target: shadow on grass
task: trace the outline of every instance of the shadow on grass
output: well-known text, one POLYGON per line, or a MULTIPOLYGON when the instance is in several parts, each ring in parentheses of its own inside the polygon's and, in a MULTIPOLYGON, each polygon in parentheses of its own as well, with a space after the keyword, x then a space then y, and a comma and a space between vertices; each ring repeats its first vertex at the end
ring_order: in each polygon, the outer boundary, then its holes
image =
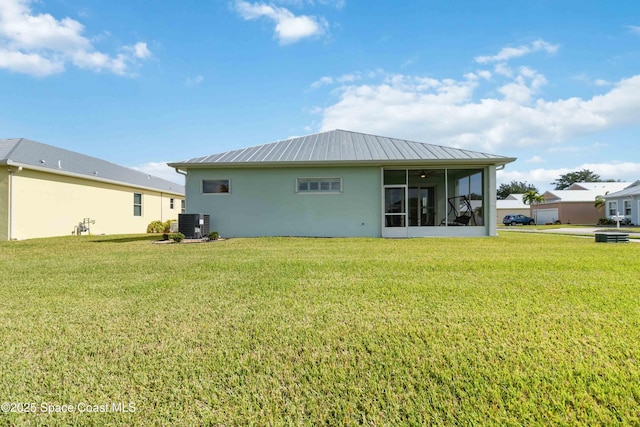
POLYGON ((125 243, 143 241, 154 241, 162 239, 160 234, 160 236, 153 234, 147 235, 134 235, 118 237, 117 236, 111 237, 106 237, 99 239, 93 240, 94 243, 125 243))

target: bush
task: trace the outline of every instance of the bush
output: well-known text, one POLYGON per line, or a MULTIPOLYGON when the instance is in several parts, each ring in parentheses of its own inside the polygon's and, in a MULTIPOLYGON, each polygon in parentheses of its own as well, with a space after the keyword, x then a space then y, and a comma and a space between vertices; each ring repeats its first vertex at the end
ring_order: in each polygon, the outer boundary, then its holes
POLYGON ((164 223, 162 221, 156 220, 150 223, 147 228, 147 233, 161 233, 165 231, 164 223))
MULTIPOLYGON (((598 225, 606 225, 608 226, 617 225, 616 221, 610 218, 600 218, 598 221, 598 225)), ((620 221, 621 226, 622 225, 629 225, 631 224, 631 220, 629 218, 625 218, 620 221)))
POLYGON ((172 222, 176 222, 178 220, 172 219, 170 219, 163 223, 163 228, 164 226, 163 232, 168 233, 172 230, 170 230, 171 224, 172 222))
POLYGON ((169 235, 169 238, 175 242, 178 243, 182 241, 185 237, 185 235, 179 232, 177 233, 173 233, 169 235))
POLYGON ((218 240, 219 238, 220 237, 218 232, 217 231, 213 231, 208 234, 209 241, 210 240, 218 240))

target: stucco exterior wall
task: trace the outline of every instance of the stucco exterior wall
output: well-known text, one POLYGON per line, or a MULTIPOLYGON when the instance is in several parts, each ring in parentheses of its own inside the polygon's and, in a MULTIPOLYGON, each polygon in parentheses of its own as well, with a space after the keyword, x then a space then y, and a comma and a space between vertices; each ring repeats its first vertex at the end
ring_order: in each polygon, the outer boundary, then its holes
POLYGON ((96 221, 91 226, 91 234, 145 233, 147 225, 154 220, 177 219, 180 211, 182 196, 121 185, 112 184, 44 172, 24 169, 15 173, 12 180, 13 204, 11 208, 12 226, 9 237, 13 239, 23 239, 67 235, 73 234, 75 226, 86 217, 96 221), (134 216, 133 193, 141 193, 143 201, 141 216, 134 216), (174 210, 169 207, 171 197, 175 199, 174 210))
POLYGON ((555 203, 544 203, 532 207, 532 216, 535 209, 541 209, 558 208, 558 220, 563 224, 579 224, 592 225, 597 224, 599 218, 605 217, 605 211, 598 211, 593 202, 557 202, 555 203))
POLYGON ((381 236, 381 175, 379 167, 352 167, 296 168, 231 169, 190 169, 186 181, 187 213, 211 214, 211 229, 226 237, 286 236, 343 237, 381 236), (337 178, 342 178, 342 193, 296 193, 296 178, 337 178), (230 194, 201 194, 201 179, 230 179, 230 194))
POLYGON ((7 168, 1 168, 0 171, 0 240, 4 241, 8 240, 9 225, 8 222, 9 194, 9 174, 7 168))

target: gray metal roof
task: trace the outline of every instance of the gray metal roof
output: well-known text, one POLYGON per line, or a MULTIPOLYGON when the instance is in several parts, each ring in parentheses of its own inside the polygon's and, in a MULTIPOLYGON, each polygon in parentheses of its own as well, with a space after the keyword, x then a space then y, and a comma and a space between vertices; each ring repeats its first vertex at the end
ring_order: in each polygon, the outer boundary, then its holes
POLYGON ((626 188, 622 190, 604 195, 603 198, 608 199, 621 198, 640 195, 640 180, 637 180, 626 188))
POLYGON ((65 175, 80 175, 93 180, 114 182, 136 187, 144 188, 184 195, 184 186, 157 177, 96 158, 75 152, 48 145, 22 138, 15 139, 0 139, 0 164, 4 164, 37 169, 65 175))
POLYGON ((341 130, 333 130, 326 132, 292 138, 267 144, 172 163, 168 166, 184 168, 203 166, 234 166, 245 165, 257 166, 269 164, 379 163, 383 164, 405 162, 415 162, 419 163, 438 162, 480 163, 501 165, 512 162, 516 159, 478 152, 386 137, 341 130))

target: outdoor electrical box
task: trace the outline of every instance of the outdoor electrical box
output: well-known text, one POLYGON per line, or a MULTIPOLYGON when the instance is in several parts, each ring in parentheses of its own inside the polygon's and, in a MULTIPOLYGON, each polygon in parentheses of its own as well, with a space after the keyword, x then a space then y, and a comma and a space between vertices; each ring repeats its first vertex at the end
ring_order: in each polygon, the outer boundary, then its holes
POLYGON ((184 234, 186 239, 200 239, 206 237, 210 231, 210 215, 200 214, 178 214, 178 228, 180 233, 184 234))

